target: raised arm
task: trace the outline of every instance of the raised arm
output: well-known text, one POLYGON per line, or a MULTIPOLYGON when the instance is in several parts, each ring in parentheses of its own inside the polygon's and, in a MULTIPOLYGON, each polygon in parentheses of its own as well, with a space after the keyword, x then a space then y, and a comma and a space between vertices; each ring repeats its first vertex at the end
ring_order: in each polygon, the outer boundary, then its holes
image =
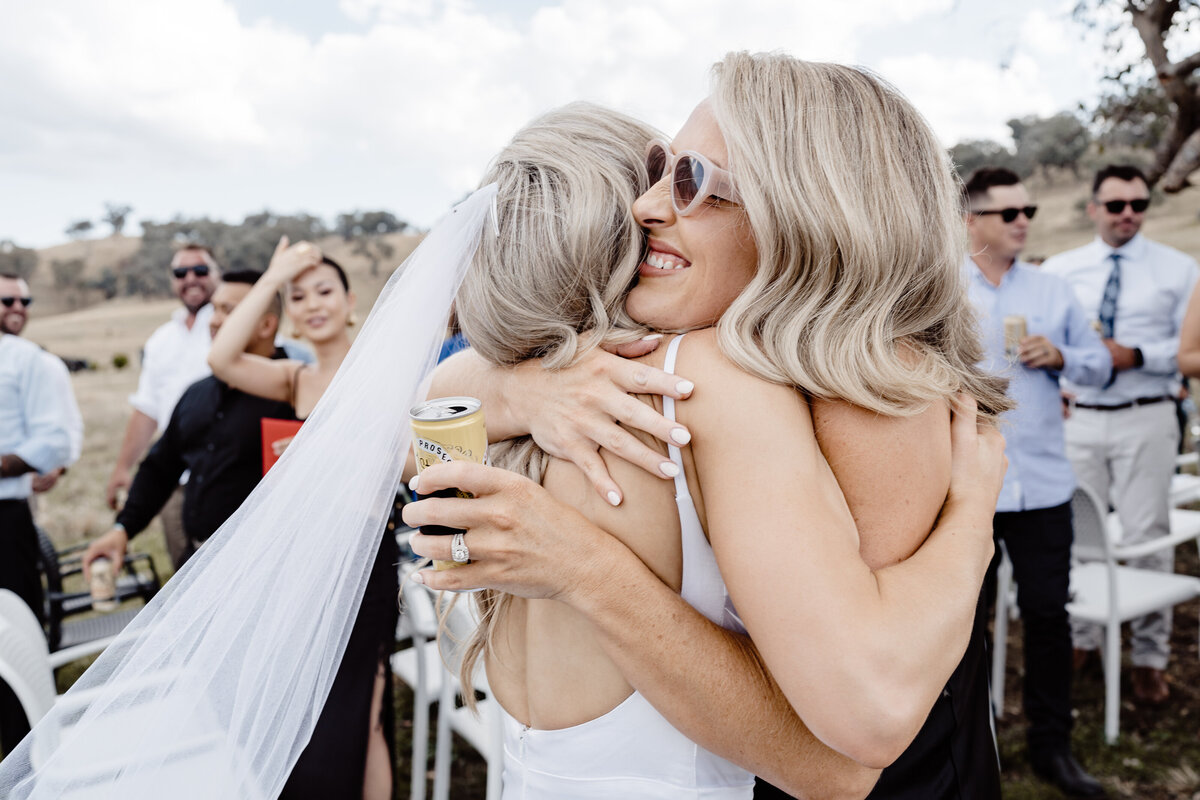
POLYGON ((225 320, 212 342, 208 362, 213 374, 226 383, 247 393, 272 400, 292 401, 292 383, 298 363, 288 359, 271 359, 245 352, 263 314, 269 310, 273 299, 294 277, 320 263, 321 255, 317 248, 305 241, 289 248, 287 236, 280 239, 267 270, 225 320))
POLYGON ((682 445, 691 439, 685 427, 667 420, 629 393, 651 393, 683 399, 692 392, 692 382, 651 366, 596 349, 571 367, 552 371, 542 367, 540 360, 531 360, 510 368, 492 365, 469 349, 446 359, 434 372, 430 397, 469 395, 481 398, 486 410, 489 440, 495 442, 529 434, 548 454, 571 461, 581 468, 598 493, 616 506, 624 495, 597 451, 602 448, 660 478, 669 477, 662 468, 671 463, 619 425, 647 432, 662 441, 682 445))

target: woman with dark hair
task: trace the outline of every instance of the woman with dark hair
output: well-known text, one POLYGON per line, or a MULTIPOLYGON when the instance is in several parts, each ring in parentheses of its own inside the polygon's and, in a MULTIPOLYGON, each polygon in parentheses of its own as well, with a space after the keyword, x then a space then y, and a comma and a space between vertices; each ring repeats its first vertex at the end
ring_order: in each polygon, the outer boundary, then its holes
MULTIPOLYGON (((307 419, 350 350, 355 297, 343 267, 306 241, 290 246, 286 237, 282 238, 265 273, 225 322, 212 344, 208 362, 216 376, 243 392, 292 403, 298 419, 307 419), (308 342, 317 358, 312 365, 290 359, 270 360, 243 351, 261 314, 282 290, 285 312, 295 334, 308 342)), ((385 531, 339 670, 312 736, 290 776, 281 796, 284 800, 308 798, 360 798, 378 800, 392 796, 391 739, 392 724, 391 673, 387 666, 398 618, 396 565, 400 554, 394 537, 385 531)))

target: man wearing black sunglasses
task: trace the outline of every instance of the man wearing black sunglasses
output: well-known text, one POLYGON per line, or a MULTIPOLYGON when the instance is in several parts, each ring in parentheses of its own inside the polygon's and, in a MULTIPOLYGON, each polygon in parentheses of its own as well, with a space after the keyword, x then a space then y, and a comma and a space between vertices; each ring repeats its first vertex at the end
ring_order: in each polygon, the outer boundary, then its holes
MULTIPOLYGON (((184 305, 148 339, 143 351, 141 372, 137 390, 129 399, 133 409, 118 456, 106 489, 106 498, 109 508, 118 509, 119 495, 131 485, 133 468, 144 455, 156 433, 166 428, 176 404, 187 387, 210 373, 206 358, 211 344, 209 329, 213 309, 209 303, 221 274, 210 249, 192 243, 176 252, 169 267, 172 290, 184 305)), ((161 515, 169 553, 177 568, 190 555, 190 545, 182 526, 183 490, 176 492, 161 515)))
MULTIPOLYGON (((40 620, 44 614, 37 535, 29 502, 37 478, 51 474, 79 457, 73 424, 79 417, 66 367, 61 360, 48 354, 38 346, 11 333, 9 328, 24 328, 23 316, 18 326, 10 317, 13 309, 26 306, 16 300, 11 304, 0 302, 0 325, 6 326, 0 333, 0 588, 10 590, 26 602, 40 620)), ((10 753, 30 727, 12 689, 0 681, 0 748, 10 753)), ((15 275, 0 275, 0 298, 28 297, 28 286, 15 275)))
MULTIPOLYGON (((1066 425, 1067 451, 1079 479, 1116 507, 1126 545, 1164 537, 1169 533, 1170 488, 1179 436, 1173 400, 1179 388, 1176 359, 1184 311, 1200 270, 1193 258, 1139 235, 1150 200, 1148 183, 1138 167, 1112 164, 1097 172, 1087 210, 1098 235, 1089 245, 1049 258, 1042 268, 1067 279, 1084 308, 1090 313, 1113 358, 1113 374, 1103 387, 1068 387, 1076 396, 1073 412, 1066 425)), ((1172 616, 1170 607, 1132 622, 1132 680, 1135 700, 1157 706, 1167 701, 1169 691, 1164 672, 1168 661, 1172 616)), ((1072 629, 1077 663, 1081 665, 1102 642, 1100 627, 1077 625, 1072 629)), ((1169 548, 1130 563, 1143 568, 1173 572, 1174 552, 1169 548)))
POLYGON ((24 279, 10 276, 0 276, 0 333, 5 333, 16 336, 20 335, 28 319, 28 310, 33 301, 28 284, 24 279))
MULTIPOLYGON (((1005 415, 1003 430, 1009 464, 993 521, 995 539, 1006 546, 1018 587, 1017 600, 1024 626, 1025 667, 1023 702, 1029 725, 1027 732, 1029 759, 1035 774, 1074 797, 1104 797, 1104 789, 1075 759, 1070 749, 1072 656, 1069 616, 1066 610, 1073 529, 1070 502, 1075 483, 1065 449, 1059 387, 1060 378, 1068 377, 1080 384, 1101 385, 1112 371, 1110 357, 1066 282, 1018 260, 1035 210, 1018 176, 1006 168, 978 169, 965 183, 970 250, 964 266, 970 299, 978 314, 985 353, 984 368, 1010 378, 1009 391, 1017 407, 1005 415)), ((989 571, 984 593, 989 602, 995 591, 994 569, 989 571)))

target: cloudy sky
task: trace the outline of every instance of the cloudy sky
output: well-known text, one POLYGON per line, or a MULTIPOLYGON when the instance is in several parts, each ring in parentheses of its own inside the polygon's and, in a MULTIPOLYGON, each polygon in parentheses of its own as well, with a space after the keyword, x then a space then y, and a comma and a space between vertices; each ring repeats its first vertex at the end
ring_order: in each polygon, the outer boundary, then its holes
POLYGON ((729 49, 782 50, 800 57, 868 65, 896 84, 923 110, 947 145, 965 138, 1006 138, 1006 119, 1025 114, 1047 115, 1095 98, 1104 64, 1099 41, 1069 18, 1074 0, 852 0, 211 0, 0 0, 0 237, 29 247, 58 243, 71 220, 99 218, 106 200, 131 204, 133 220, 206 215, 233 221, 260 209, 333 215, 353 209, 388 209, 423 227, 476 183, 490 157, 520 125, 542 111, 579 98, 610 105, 672 132, 706 91, 708 66, 729 49))

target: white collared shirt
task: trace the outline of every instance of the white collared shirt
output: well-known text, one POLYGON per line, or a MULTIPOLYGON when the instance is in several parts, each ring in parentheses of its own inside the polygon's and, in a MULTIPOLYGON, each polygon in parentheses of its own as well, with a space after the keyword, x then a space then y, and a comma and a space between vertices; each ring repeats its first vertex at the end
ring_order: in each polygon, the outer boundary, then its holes
MULTIPOLYGON (((0 334, 0 453, 13 453, 42 474, 72 463, 77 454, 73 431, 74 420, 80 419, 67 370, 61 360, 50 356, 35 344, 12 335, 0 334)), ((0 499, 26 499, 32 492, 32 472, 19 477, 0 479, 0 499)))
POLYGON ((147 341, 143 352, 141 372, 136 392, 129 397, 130 404, 139 411, 156 420, 159 433, 166 428, 175 406, 185 390, 194 382, 211 374, 207 359, 211 343, 209 324, 214 309, 209 303, 199 310, 190 329, 186 326, 187 310, 181 307, 172 313, 171 319, 158 328, 147 341))
POLYGON ((1142 398, 1171 395, 1175 392, 1180 329, 1189 299, 1200 272, 1196 260, 1179 251, 1139 235, 1115 250, 1097 237, 1088 245, 1048 258, 1042 270, 1062 277, 1070 283, 1089 318, 1098 319, 1101 299, 1113 265, 1111 256, 1114 252, 1120 255, 1120 286, 1114 328, 1114 340, 1122 346, 1141 349, 1144 359, 1144 366, 1119 372, 1109 388, 1079 386, 1069 383, 1063 388, 1075 394, 1079 403, 1114 405, 1142 398))

